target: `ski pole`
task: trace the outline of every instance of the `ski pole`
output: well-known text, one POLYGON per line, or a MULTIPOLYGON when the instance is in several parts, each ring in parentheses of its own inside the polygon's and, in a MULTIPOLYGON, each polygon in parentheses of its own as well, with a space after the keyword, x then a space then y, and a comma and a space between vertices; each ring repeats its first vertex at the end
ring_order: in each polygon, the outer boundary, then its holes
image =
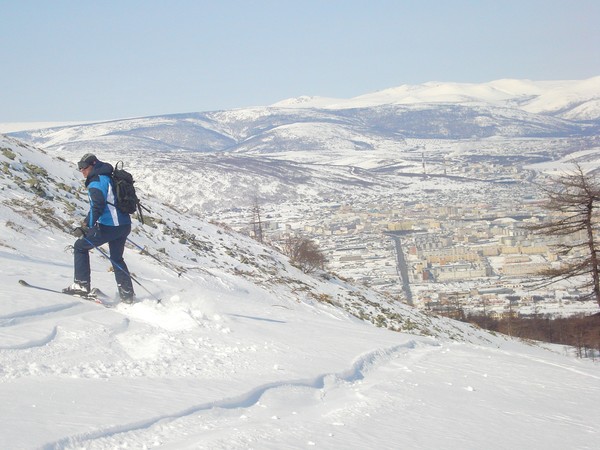
POLYGON ((116 267, 124 273, 133 281, 154 298, 158 302, 156 303, 161 303, 161 299, 157 297, 139 282, 136 277, 132 275, 113 260, 110 257, 100 246, 95 246, 87 237, 83 236, 86 241, 94 248, 100 251, 100 253, 112 263, 116 267))
MULTIPOLYGON (((160 259, 156 256, 148 252, 147 249, 142 247, 133 241, 129 238, 127 238, 128 243, 129 242, 140 250, 145 254, 149 256, 154 259, 162 265, 165 267, 166 263, 160 259)), ((173 268, 168 266, 166 267, 168 267, 172 270, 180 277, 182 276, 183 272, 179 272, 173 268)))

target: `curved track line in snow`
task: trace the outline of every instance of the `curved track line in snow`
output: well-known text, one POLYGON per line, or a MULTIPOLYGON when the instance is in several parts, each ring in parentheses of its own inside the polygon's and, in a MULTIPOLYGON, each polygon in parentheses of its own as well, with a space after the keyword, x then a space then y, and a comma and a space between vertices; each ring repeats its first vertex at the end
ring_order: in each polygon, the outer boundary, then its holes
POLYGON ((549 361, 538 358, 532 357, 530 359, 533 361, 551 366, 560 368, 564 370, 588 377, 596 379, 600 379, 600 377, 569 366, 567 366, 549 361))
POLYGON ((43 346, 51 342, 57 336, 58 328, 56 325, 51 332, 46 336, 39 339, 31 340, 25 343, 6 346, 0 346, 0 350, 20 350, 43 346))
POLYGON ((278 381, 259 386, 243 394, 190 407, 177 413, 160 416, 137 422, 79 434, 63 438, 57 441, 49 443, 43 446, 43 450, 61 450, 68 446, 80 445, 87 441, 105 438, 109 438, 118 434, 147 429, 161 421, 170 421, 217 408, 227 409, 248 408, 258 403, 261 397, 268 391, 284 387, 306 387, 316 389, 325 389, 325 380, 331 377, 342 382, 350 383, 362 380, 370 367, 383 360, 387 360, 403 350, 411 350, 421 345, 429 345, 436 346, 440 344, 411 340, 405 343, 384 349, 378 349, 359 356, 348 370, 333 374, 329 373, 319 375, 311 379, 300 380, 278 381))
POLYGON ((69 309, 75 307, 80 306, 81 302, 72 302, 74 303, 60 304, 46 307, 20 311, 6 315, 0 317, 0 327, 4 327, 11 326, 31 320, 32 318, 69 309))

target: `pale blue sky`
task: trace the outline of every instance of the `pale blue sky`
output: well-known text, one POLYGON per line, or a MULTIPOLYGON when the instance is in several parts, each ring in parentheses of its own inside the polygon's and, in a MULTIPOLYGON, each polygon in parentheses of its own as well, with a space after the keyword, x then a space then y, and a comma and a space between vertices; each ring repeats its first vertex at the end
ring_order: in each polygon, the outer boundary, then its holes
POLYGON ((582 79, 600 75, 600 0, 216 0, 212 1, 194 0, 0 0, 0 122, 98 120, 267 105, 286 98, 305 95, 347 98, 403 84, 417 84, 429 81, 484 82, 504 78, 539 80, 582 79))

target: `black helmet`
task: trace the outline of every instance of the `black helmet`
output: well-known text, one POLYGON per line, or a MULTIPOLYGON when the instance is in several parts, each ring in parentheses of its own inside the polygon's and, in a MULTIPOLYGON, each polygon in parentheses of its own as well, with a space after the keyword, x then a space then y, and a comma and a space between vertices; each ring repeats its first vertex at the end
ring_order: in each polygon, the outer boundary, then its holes
POLYGON ((98 160, 94 154, 88 153, 87 152, 81 159, 78 163, 78 169, 81 170, 95 164, 99 161, 98 160))

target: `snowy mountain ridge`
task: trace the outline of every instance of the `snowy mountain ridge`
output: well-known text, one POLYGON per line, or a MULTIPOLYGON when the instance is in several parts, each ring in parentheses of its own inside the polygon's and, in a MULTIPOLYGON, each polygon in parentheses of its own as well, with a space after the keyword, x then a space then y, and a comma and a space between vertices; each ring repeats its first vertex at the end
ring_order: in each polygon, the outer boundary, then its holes
POLYGON ((358 96, 350 99, 336 99, 304 96, 280 101, 271 106, 278 107, 307 107, 335 109, 361 108, 393 104, 412 105, 427 103, 454 103, 462 104, 469 103, 484 104, 503 107, 515 107, 530 113, 553 115, 572 120, 590 120, 600 118, 600 109, 597 109, 597 103, 600 98, 600 76, 582 80, 542 81, 504 79, 483 83, 465 83, 429 82, 418 85, 404 85, 358 96))
MULTIPOLYGON (((588 151, 587 162, 600 166, 597 138, 600 129, 599 76, 587 80, 535 82, 524 80, 500 80, 484 84, 433 83, 395 88, 346 100, 303 97, 270 106, 117 120, 11 133, 12 136, 40 147, 54 155, 74 160, 86 152, 94 152, 111 162, 124 159, 146 190, 182 208, 212 212, 218 209, 247 208, 257 198, 266 203, 309 202, 316 198, 334 199, 358 186, 374 191, 405 196, 414 176, 423 174, 423 160, 427 159, 429 172, 455 174, 474 162, 490 161, 488 165, 520 165, 565 159, 577 152, 588 151)), ((477 177, 459 175, 443 180, 448 189, 485 192, 480 185, 477 177)), ((413 194, 429 191, 429 186, 413 194)))
MULTIPOLYGON (((306 275, 280 254, 253 241, 145 194, 149 224, 135 227, 131 239, 144 250, 129 245, 125 257, 131 271, 149 292, 136 286, 141 303, 108 308, 59 294, 42 292, 17 285, 19 279, 58 289, 71 283, 72 255, 63 249, 74 242, 67 230, 86 212, 87 200, 73 163, 13 139, 0 137, 0 402, 0 444, 10 449, 111 449, 118 448, 211 449, 352 448, 442 447, 467 448, 546 448, 550 445, 590 448, 597 440, 599 366, 564 355, 565 349, 548 350, 490 334, 458 322, 426 316, 413 309, 329 275, 306 275), (494 433, 499 425, 505 433, 494 433)), ((115 289, 109 263, 92 251, 93 284, 111 294, 115 289)))

